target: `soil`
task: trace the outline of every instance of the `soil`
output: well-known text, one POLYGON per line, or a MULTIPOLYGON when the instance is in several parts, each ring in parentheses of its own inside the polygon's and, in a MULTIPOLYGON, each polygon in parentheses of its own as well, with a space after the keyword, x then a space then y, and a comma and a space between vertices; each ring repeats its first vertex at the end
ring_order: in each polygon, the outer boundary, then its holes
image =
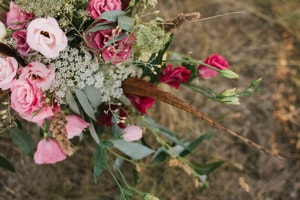
MULTIPOLYGON (((140 173, 140 181, 137 187, 154 194, 161 199, 180 200, 185 199, 196 200, 200 199, 213 200, 221 199, 230 200, 242 199, 247 200, 263 200, 300 199, 300 176, 299 170, 300 130, 299 124, 300 50, 300 16, 299 12, 300 2, 296 0, 291 0, 287 3, 280 0, 266 0, 262 1, 254 0, 211 0, 207 1, 187 0, 183 1, 165 0, 160 1, 157 8, 162 11, 157 15, 166 19, 171 19, 181 12, 200 12, 203 21, 186 25, 176 31, 174 41, 170 49, 180 53, 189 54, 195 58, 203 60, 209 55, 216 52, 222 55, 229 60, 231 69, 240 75, 239 80, 230 80, 219 77, 208 80, 201 80, 199 83, 219 91, 236 86, 237 90, 248 85, 254 79, 262 76, 263 82, 260 92, 251 97, 241 98, 240 106, 225 105, 208 100, 186 88, 182 86, 178 92, 164 87, 198 108, 203 113, 238 133, 283 156, 287 160, 281 160, 254 149, 221 131, 216 129, 184 112, 161 103, 156 104, 149 114, 155 117, 158 122, 177 132, 184 138, 194 138, 208 131, 213 131, 212 139, 202 144, 190 159, 200 162, 219 160, 227 161, 221 167, 208 176, 209 188, 200 193, 194 183, 192 178, 181 169, 165 165, 158 168, 143 169, 140 173), (211 19, 206 17, 237 11, 242 12, 211 19)), ((44 166, 36 166, 31 158, 26 157, 11 141, 8 137, 2 136, 0 142, 0 154, 6 157, 16 167, 17 173, 10 173, 0 168, 0 199, 97 199, 110 200, 119 199, 118 190, 108 173, 101 174, 98 183, 94 183, 92 173, 94 145, 88 140, 85 144, 85 148, 80 149, 76 154, 65 161, 54 165, 44 166)), ((131 165, 126 165, 122 167, 127 178, 131 179, 132 169, 131 165)), ((30 128, 28 131, 37 132, 30 128)))

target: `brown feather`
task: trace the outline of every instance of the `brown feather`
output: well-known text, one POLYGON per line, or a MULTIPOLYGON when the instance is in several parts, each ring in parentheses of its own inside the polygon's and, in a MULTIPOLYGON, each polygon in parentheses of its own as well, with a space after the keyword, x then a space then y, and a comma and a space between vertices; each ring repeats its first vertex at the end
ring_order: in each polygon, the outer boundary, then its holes
POLYGON ((17 52, 12 46, 5 44, 1 42, 0 43, 0 54, 4 55, 5 56, 13 57, 17 60, 20 65, 25 66, 26 64, 24 60, 17 52))
POLYGON ((277 154, 272 152, 269 150, 240 135, 218 123, 213 120, 207 116, 202 114, 196 109, 174 95, 170 93, 161 90, 156 87, 148 82, 138 78, 129 78, 124 80, 122 85, 124 94, 127 95, 135 95, 149 97, 166 103, 192 114, 197 117, 205 121, 209 124, 235 137, 248 144, 257 150, 262 151, 272 156, 276 157, 280 159, 285 159, 277 154))

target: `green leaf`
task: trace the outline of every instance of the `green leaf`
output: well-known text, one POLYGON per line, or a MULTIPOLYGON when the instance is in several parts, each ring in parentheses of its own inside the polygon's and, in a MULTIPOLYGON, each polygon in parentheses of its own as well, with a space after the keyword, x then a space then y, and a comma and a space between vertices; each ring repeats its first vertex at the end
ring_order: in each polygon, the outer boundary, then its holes
POLYGON ((115 25, 110 22, 102 22, 104 23, 99 23, 93 26, 92 28, 88 29, 89 30, 85 33, 98 32, 96 31, 111 29, 115 27, 115 25))
POLYGON ((100 18, 103 19, 113 22, 117 22, 119 16, 126 15, 126 12, 118 10, 110 10, 112 11, 107 11, 101 14, 100 18))
POLYGON ((126 32, 123 32, 122 34, 115 38, 111 38, 111 39, 107 41, 102 49, 104 49, 110 45, 123 39, 127 36, 126 32))
POLYGON ((139 143, 132 142, 128 142, 121 140, 111 140, 111 141, 114 145, 114 147, 118 149, 133 159, 138 160, 143 158, 155 152, 151 149, 139 143))
POLYGON ((12 172, 16 172, 12 165, 3 157, 0 155, 0 167, 1 167, 8 170, 12 172))
POLYGON ((97 180, 101 173, 106 169, 108 165, 107 160, 107 155, 105 150, 101 143, 99 143, 96 149, 96 151, 94 157, 94 181, 97 182, 97 180))
MULTIPOLYGON (((161 65, 162 63, 163 57, 165 54, 165 53, 169 47, 172 42, 173 38, 173 34, 172 36, 171 34, 170 39, 165 45, 164 48, 159 51, 158 54, 152 54, 147 63, 155 66, 156 65, 161 65)), ((155 83, 159 82, 159 76, 156 75, 159 74, 161 69, 160 67, 157 67, 155 70, 156 73, 152 73, 154 72, 148 67, 142 66, 144 68, 143 71, 142 77, 149 76, 150 78, 150 82, 155 83)))
POLYGON ((88 128, 91 135, 95 142, 98 144, 100 143, 100 140, 96 131, 94 125, 92 121, 90 121, 90 124, 88 128))
POLYGON ((134 26, 134 22, 132 18, 127 16, 119 16, 118 19, 118 24, 121 29, 126 31, 131 32, 134 26))
POLYGON ((205 133, 204 135, 202 135, 195 140, 190 143, 187 147, 185 151, 184 151, 179 155, 182 157, 184 157, 189 154, 193 152, 193 150, 195 150, 198 146, 200 144, 205 140, 207 140, 211 139, 212 135, 211 132, 209 132, 205 133))
POLYGON ((168 155, 164 150, 161 146, 160 149, 159 147, 153 156, 152 159, 152 163, 155 164, 159 164, 166 160, 166 159, 168 156, 168 155))
POLYGON ((89 101, 93 107, 94 108, 96 109, 102 102, 102 96, 99 90, 93 86, 86 86, 84 89, 84 91, 89 101))
POLYGON ((80 111, 77 103, 71 91, 69 89, 66 94, 66 101, 71 110, 75 113, 79 115, 80 115, 80 111))
POLYGON ((192 163, 194 162, 190 163, 193 165, 191 165, 196 172, 200 175, 206 175, 212 172, 219 167, 225 162, 223 161, 216 161, 218 162, 214 162, 206 164, 202 164, 192 163))
POLYGON ((84 111, 89 117, 95 121, 96 121, 96 119, 93 107, 92 106, 87 97, 83 91, 78 89, 75 89, 75 93, 78 100, 81 105, 81 106, 84 111))
POLYGON ((33 154, 35 147, 34 141, 32 139, 26 132, 21 129, 17 128, 18 127, 14 127, 9 129, 9 135, 15 143, 26 155, 33 156, 33 154))

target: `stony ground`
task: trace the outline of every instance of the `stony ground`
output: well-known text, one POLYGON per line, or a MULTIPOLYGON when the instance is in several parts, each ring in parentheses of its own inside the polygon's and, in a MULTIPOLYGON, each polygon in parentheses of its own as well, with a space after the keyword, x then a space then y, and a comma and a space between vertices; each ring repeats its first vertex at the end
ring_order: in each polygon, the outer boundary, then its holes
MULTIPOLYGON (((241 106, 225 106, 210 101, 184 87, 177 94, 190 103, 198 107, 200 111, 231 129, 256 142, 286 157, 286 161, 276 159, 255 150, 223 132, 215 129, 183 112, 162 104, 157 104, 150 113, 160 113, 155 118, 171 129, 178 131, 183 137, 194 137, 208 130, 213 131, 213 138, 201 146, 191 159, 199 161, 214 160, 227 160, 225 164, 209 176, 210 187, 201 194, 197 191, 189 176, 179 169, 163 166, 158 169, 148 169, 142 172, 140 188, 155 194, 163 200, 168 199, 177 200, 186 199, 195 200, 199 199, 215 200, 219 199, 232 200, 240 199, 247 200, 254 199, 261 200, 300 199, 299 151, 300 145, 299 109, 300 35, 300 9, 300 3, 296 0, 290 0, 287 4, 282 0, 237 0, 212 0, 208 1, 190 0, 181 1, 165 0, 159 3, 158 7, 161 11, 159 15, 167 19, 172 18, 181 12, 190 12, 197 11, 201 12, 203 18, 225 13, 240 11, 246 11, 241 14, 229 15, 186 25, 176 32, 175 41, 171 48, 176 51, 183 53, 190 53, 194 58, 203 59, 215 51, 223 55, 230 61, 231 69, 241 74, 239 80, 230 81, 220 78, 204 81, 200 83, 220 91, 226 87, 244 87, 252 80, 259 77, 263 78, 262 91, 252 97, 241 99, 241 106)), ((14 164, 18 173, 12 174, 0 169, 0 199, 98 199, 109 200, 118 199, 118 190, 107 173, 99 178, 99 183, 95 184, 92 178, 92 159, 94 146, 89 146, 88 141, 85 149, 82 149, 66 161, 53 166, 36 166, 30 158, 24 156, 11 142, 9 138, 1 137, 0 143, 2 155, 7 155, 9 160, 14 164)), ((128 167, 128 178, 131 174, 130 166, 124 166, 124 170, 128 167)))

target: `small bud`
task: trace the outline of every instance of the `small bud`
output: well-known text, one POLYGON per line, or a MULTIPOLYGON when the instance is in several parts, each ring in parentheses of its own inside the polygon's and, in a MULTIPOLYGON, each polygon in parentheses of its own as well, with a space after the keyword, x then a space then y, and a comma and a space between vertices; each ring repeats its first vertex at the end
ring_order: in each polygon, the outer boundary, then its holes
POLYGON ((236 95, 235 90, 236 92, 236 88, 232 88, 230 89, 225 90, 218 96, 226 97, 230 97, 236 95))
POLYGON ((226 97, 220 98, 220 100, 219 101, 225 104, 239 105, 240 104, 239 99, 237 96, 230 96, 232 97, 228 96, 230 97, 226 97))
POLYGON ((237 78, 240 76, 234 72, 230 70, 221 70, 220 73, 223 77, 231 79, 237 78))
POLYGON ((144 200, 160 200, 158 198, 148 193, 144 196, 144 200))

